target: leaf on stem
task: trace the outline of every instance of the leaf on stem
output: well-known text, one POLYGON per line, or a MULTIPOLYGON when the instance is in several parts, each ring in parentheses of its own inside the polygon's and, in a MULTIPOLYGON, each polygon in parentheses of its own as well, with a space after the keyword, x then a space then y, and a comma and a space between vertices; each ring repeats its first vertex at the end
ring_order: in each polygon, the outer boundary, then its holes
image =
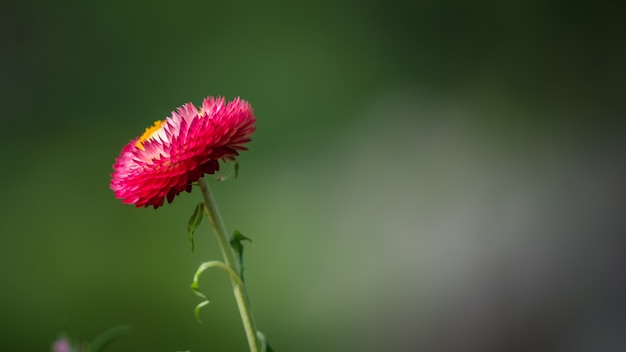
POLYGON ((230 242, 231 247, 234 249, 237 255, 241 271, 239 274, 243 282, 243 246, 242 242, 245 241, 252 243, 251 239, 245 236, 239 231, 234 231, 233 236, 230 242))
POLYGON ((261 352, 274 352, 269 343, 266 337, 261 331, 257 331, 257 337, 259 340, 261 344, 261 352))
POLYGON ((187 230, 188 235, 188 239, 191 245, 191 250, 193 254, 195 251, 195 246, 194 233, 197 228, 201 222, 203 215, 204 203, 200 202, 196 206, 192 215, 189 220, 187 230))
POLYGON ((195 307, 194 313, 198 322, 202 323, 199 314, 201 308, 209 304, 210 302, 208 298, 199 288, 199 279, 201 274, 206 270, 213 267, 221 268, 225 271, 235 280, 238 285, 242 285, 242 281, 232 269, 227 265, 223 262, 219 261, 209 261, 201 264, 194 275, 192 283, 190 287, 195 294, 204 300, 195 307))

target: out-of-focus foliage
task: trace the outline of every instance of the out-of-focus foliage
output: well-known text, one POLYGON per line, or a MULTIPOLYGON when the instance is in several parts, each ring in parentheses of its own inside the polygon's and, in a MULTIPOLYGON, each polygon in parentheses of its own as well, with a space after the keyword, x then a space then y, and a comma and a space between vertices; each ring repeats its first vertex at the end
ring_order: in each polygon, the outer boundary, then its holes
POLYGON ((190 210, 201 198, 195 191, 156 211, 121 204, 107 187, 112 164, 122 146, 179 105, 211 95, 241 96, 254 106, 259 125, 247 152, 241 155, 238 178, 211 184, 229 230, 250 234, 255 243, 245 249, 246 279, 257 323, 277 351, 591 351, 624 350, 624 249, 626 182, 625 104, 626 60, 622 4, 530 1, 318 1, 314 2, 194 1, 30 1, 7 2, 0 5, 0 92, 3 201, 0 205, 0 328, 4 350, 46 351, 60 331, 87 337, 121 324, 132 324, 134 332, 110 345, 107 351, 244 351, 246 344, 226 275, 217 270, 203 274, 200 290, 210 293, 211 303, 201 313, 204 324, 197 324, 192 311, 198 300, 189 288, 195 268, 206 260, 219 259, 219 251, 206 221, 195 230, 195 254, 190 253, 186 230, 190 210))

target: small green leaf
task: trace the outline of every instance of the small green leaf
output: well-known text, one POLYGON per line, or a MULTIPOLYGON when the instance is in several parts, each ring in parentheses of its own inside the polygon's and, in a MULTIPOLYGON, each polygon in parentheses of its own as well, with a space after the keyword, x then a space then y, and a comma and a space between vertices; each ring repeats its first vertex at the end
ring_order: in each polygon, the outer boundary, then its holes
POLYGON ((220 268, 227 272, 235 282, 239 285, 243 285, 242 281, 232 269, 227 265, 223 262, 219 261, 209 261, 201 264, 194 275, 192 283, 190 287, 195 294, 204 300, 195 307, 194 312, 198 322, 202 323, 199 315, 201 308, 209 304, 210 302, 208 298, 199 288, 199 279, 201 274, 207 269, 215 267, 220 268))
POLYGON ((243 281, 243 246, 242 242, 244 241, 248 241, 252 243, 251 239, 245 236, 240 232, 238 231, 234 231, 233 236, 233 237, 230 242, 231 247, 234 249, 237 254, 239 261, 239 265, 241 269, 241 271, 239 274, 243 281))
POLYGON ((239 168, 239 162, 237 161, 235 161, 234 168, 235 180, 238 176, 239 168))
POLYGON ((257 330, 257 338, 259 339, 261 346, 261 352, 274 352, 269 343, 266 337, 262 332, 257 330))
POLYGON ((202 202, 197 204, 192 215, 189 220, 187 230, 188 235, 188 239, 191 245, 191 250, 193 254, 195 252, 195 248, 194 233, 197 228, 201 222, 203 216, 204 204, 202 202))

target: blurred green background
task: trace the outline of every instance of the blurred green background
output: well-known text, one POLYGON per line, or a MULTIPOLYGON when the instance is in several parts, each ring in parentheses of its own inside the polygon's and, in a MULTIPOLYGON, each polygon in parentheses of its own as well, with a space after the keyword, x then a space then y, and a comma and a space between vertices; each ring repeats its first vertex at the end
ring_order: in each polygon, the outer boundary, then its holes
POLYGON ((626 57, 622 5, 582 2, 500 1, 269 1, 48 1, 27 1, 0 4, 0 92, 3 201, 0 206, 0 338, 3 350, 46 351, 59 332, 66 330, 85 342, 114 325, 133 324, 134 332, 111 345, 107 351, 244 351, 247 347, 226 276, 218 270, 204 274, 201 284, 213 302, 201 312, 205 324, 196 323, 192 310, 199 301, 188 287, 199 263, 220 257, 206 221, 197 232, 197 253, 191 255, 185 224, 200 194, 185 194, 158 211, 122 205, 108 188, 111 166, 123 145, 186 101, 199 104, 206 95, 241 96, 253 105, 259 123, 249 150, 240 157, 240 178, 220 183, 211 181, 228 228, 252 237, 255 245, 246 247, 246 274, 256 321, 278 351, 611 351, 626 346, 624 294, 626 179, 625 107, 626 57))

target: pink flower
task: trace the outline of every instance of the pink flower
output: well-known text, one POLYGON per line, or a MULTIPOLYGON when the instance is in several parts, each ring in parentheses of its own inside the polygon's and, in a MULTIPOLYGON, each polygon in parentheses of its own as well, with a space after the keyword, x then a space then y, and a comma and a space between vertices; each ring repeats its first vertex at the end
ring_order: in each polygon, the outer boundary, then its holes
POLYGON ((170 204, 176 196, 184 191, 191 192, 192 183, 197 181, 205 174, 212 174, 219 169, 219 160, 234 160, 240 150, 246 150, 245 144, 250 141, 250 137, 255 130, 255 119, 252 107, 245 101, 238 98, 226 104, 223 97, 206 97, 199 111, 193 104, 188 103, 180 107, 164 120, 156 121, 153 126, 147 128, 143 135, 130 141, 122 150, 114 165, 110 187, 118 198, 125 204, 134 204, 138 207, 147 207, 152 206, 156 209, 164 204, 165 198, 170 204))
POLYGON ((54 343, 52 347, 52 352, 71 352, 72 348, 69 339, 65 337, 63 337, 54 342, 54 343))

